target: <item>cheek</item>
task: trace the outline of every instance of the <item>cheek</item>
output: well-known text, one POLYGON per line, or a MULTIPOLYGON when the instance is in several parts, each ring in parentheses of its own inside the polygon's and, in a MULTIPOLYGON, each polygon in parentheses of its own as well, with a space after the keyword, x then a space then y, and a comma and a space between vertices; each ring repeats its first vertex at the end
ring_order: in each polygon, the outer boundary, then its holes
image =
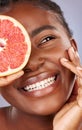
POLYGON ((47 57, 48 58, 57 59, 57 60, 63 57, 68 57, 67 50, 68 49, 60 45, 61 46, 57 47, 50 48, 46 50, 45 50, 43 55, 47 57))

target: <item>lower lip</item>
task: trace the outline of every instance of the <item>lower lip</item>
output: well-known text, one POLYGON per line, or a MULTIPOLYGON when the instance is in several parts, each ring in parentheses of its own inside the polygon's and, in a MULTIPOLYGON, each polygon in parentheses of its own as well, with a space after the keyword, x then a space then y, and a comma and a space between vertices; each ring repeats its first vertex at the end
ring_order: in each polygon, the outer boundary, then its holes
POLYGON ((53 81, 55 82, 51 85, 45 88, 38 90, 33 91, 31 92, 25 91, 22 89, 20 90, 24 95, 32 97, 42 97, 47 95, 53 92, 53 91, 56 92, 58 88, 59 84, 58 86, 59 82, 59 75, 56 80, 57 81, 53 81))

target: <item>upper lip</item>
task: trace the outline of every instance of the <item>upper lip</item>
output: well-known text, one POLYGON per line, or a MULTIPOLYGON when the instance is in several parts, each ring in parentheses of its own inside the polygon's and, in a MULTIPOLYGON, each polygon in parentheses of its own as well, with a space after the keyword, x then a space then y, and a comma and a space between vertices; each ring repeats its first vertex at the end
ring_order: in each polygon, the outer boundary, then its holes
POLYGON ((51 72, 53 73, 43 72, 45 73, 41 73, 35 76, 28 78, 23 82, 22 86, 19 86, 18 89, 21 89, 27 86, 35 83, 43 80, 56 75, 56 76, 60 73, 58 72, 51 72))

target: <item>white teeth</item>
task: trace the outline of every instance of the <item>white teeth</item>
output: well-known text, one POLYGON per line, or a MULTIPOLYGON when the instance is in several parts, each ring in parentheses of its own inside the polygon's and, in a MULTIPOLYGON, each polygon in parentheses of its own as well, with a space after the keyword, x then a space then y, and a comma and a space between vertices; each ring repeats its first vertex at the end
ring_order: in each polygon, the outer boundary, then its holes
POLYGON ((52 77, 51 77, 42 81, 36 83, 25 87, 24 90, 30 92, 37 90, 39 90, 45 88, 54 83, 56 76, 52 77))

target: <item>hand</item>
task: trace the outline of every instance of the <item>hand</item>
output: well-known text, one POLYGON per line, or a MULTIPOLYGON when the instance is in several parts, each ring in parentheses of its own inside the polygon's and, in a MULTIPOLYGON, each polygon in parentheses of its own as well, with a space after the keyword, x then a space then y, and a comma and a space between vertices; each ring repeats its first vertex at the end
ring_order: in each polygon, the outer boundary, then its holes
POLYGON ((53 121, 53 130, 82 130, 82 68, 80 64, 80 61, 79 56, 76 50, 75 52, 74 50, 71 46, 71 48, 69 48, 68 52, 70 60, 69 60, 65 58, 61 58, 61 60, 60 61, 62 65, 70 70, 74 73, 76 74, 75 90, 74 91, 72 94, 71 99, 66 103, 62 109, 58 112, 53 121))
POLYGON ((4 77, 0 77, 0 87, 3 87, 8 85, 18 78, 22 76, 24 73, 22 70, 14 74, 4 77))

